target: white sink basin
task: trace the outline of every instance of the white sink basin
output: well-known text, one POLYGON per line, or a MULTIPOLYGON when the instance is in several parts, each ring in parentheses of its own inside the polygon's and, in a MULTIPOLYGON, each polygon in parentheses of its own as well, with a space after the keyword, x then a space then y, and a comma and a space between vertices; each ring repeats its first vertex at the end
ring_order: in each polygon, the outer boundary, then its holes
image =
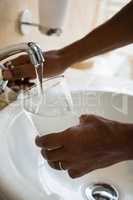
MULTIPOLYGON (((38 148, 35 146, 34 141, 36 134, 35 129, 32 125, 30 121, 24 112, 19 113, 14 106, 14 112, 10 116, 6 125, 6 129, 3 129, 5 134, 2 134, 1 141, 3 148, 2 152, 0 152, 0 158, 3 159, 2 166, 0 170, 0 174, 4 174, 1 180, 1 187, 7 199, 20 200, 62 200, 68 200, 72 199, 81 200, 85 200, 84 191, 86 187, 92 183, 103 182, 113 185, 116 187, 120 196, 120 200, 133 200, 133 161, 124 162, 102 170, 98 170, 85 176, 75 180, 69 178, 65 179, 63 175, 61 175, 56 179, 55 171, 53 169, 49 174, 49 168, 46 172, 48 178, 51 178, 52 173, 53 183, 55 183, 50 186, 52 187, 58 182, 57 187, 58 187, 56 192, 51 194, 47 193, 47 188, 43 189, 40 183, 38 173, 38 148), (60 190, 60 196, 55 193, 60 190), (12 198, 5 193, 12 194, 12 198), (4 158, 2 157, 4 153, 4 158), (12 121, 12 123, 8 122, 12 121)), ((120 94, 114 94, 110 92, 90 91, 92 92, 74 92, 73 95, 74 103, 76 112, 80 115, 83 114, 90 114, 92 113, 120 121, 128 122, 133 123, 133 96, 129 96, 120 94)), ((63 172, 58 172, 60 174, 63 172)))

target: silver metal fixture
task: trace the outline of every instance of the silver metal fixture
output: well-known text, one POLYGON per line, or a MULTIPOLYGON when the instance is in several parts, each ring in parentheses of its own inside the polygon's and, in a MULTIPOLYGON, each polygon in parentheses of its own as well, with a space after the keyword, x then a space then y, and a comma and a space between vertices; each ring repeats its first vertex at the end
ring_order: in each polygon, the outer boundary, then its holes
MULTIPOLYGON (((0 61, 2 61, 10 57, 11 56, 15 55, 19 53, 27 53, 29 57, 31 62, 34 66, 38 68, 40 65, 41 67, 44 62, 44 59, 42 51, 39 46, 35 43, 31 42, 27 43, 22 43, 14 45, 9 46, 3 49, 0 49, 0 61)), ((3 89, 3 86, 5 89, 5 82, 6 81, 2 80, 0 85, 0 89, 4 90, 3 89)))
POLYGON ((8 58, 9 57, 15 55, 19 53, 27 53, 29 56, 30 60, 33 65, 37 67, 44 63, 44 59, 42 51, 38 45, 35 44, 37 43, 30 42, 28 43, 22 43, 14 45, 9 46, 3 49, 0 49, 0 61, 1 61, 8 58))
POLYGON ((42 33, 46 32, 44 33, 49 36, 54 35, 60 36, 62 32, 63 31, 59 28, 51 28, 45 27, 39 24, 35 23, 26 22, 22 22, 21 25, 30 26, 34 27, 38 27, 40 31, 44 32, 42 33))
POLYGON ((84 191, 84 195, 86 200, 119 200, 119 196, 118 192, 114 186, 107 184, 103 183, 100 183, 96 184, 88 185, 88 187, 86 187, 84 191))

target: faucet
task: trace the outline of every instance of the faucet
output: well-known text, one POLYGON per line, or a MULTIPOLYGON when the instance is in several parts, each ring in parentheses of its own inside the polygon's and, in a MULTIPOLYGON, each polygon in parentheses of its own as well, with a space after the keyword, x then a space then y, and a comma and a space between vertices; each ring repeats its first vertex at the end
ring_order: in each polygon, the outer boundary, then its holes
MULTIPOLYGON (((27 53, 29 57, 32 64, 37 68, 40 66, 44 63, 44 59, 42 51, 39 46, 35 43, 34 42, 30 42, 28 43, 22 43, 14 45, 12 45, 3 49, 0 49, 0 61, 2 61, 6 59, 11 56, 15 55, 19 53, 25 53, 23 52, 27 53)), ((7 80, 6 82, 2 80, 0 80, 0 93, 4 90, 7 84, 7 80)), ((0 65, 0 68, 2 68, 2 65, 0 65)))
POLYGON ((36 67, 37 67, 44 63, 44 59, 42 51, 39 46, 35 43, 31 42, 27 43, 22 43, 14 45, 12 45, 3 49, 0 49, 0 61, 1 61, 11 56, 15 55, 19 53, 26 52, 29 56, 31 63, 36 67))

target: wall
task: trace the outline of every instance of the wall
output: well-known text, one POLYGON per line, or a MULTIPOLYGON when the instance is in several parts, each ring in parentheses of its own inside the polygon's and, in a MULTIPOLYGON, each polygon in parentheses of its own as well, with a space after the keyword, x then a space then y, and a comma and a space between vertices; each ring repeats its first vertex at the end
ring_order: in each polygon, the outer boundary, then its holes
POLYGON ((96 0, 70 0, 70 6, 68 12, 68 16, 65 27, 64 26, 64 31, 61 37, 50 37, 43 35, 39 32, 37 28, 32 28, 32 30, 31 34, 25 37, 19 33, 19 24, 18 22, 20 14, 22 11, 28 8, 33 14, 33 20, 34 22, 38 22, 38 0, 1 0, 0 3, 0 26, 1 24, 0 31, 0 48, 1 48, 8 45, 25 41, 35 41, 41 45, 44 49, 50 49, 59 48, 68 44, 80 38, 89 32, 90 28, 91 30, 94 15, 93 10, 94 12, 96 4, 94 1, 96 0))
MULTIPOLYGON (((50 37, 43 35, 39 32, 37 28, 32 28, 32 32, 28 36, 24 36, 20 34, 19 29, 19 16, 23 10, 28 9, 32 12, 33 16, 33 22, 38 22, 38 0, 0 0, 0 26, 1 24, 0 31, 0 48, 4 47, 11 44, 18 43, 26 41, 34 41, 40 44, 41 47, 45 50, 60 48, 82 37, 90 31, 99 21, 104 14, 101 8, 101 2, 107 2, 107 0, 101 0, 103 1, 95 0, 70 0, 70 6, 68 12, 68 17, 64 29, 64 31, 61 37, 50 37)), ((77 65, 76 63, 76 69, 78 65, 78 67, 83 69, 94 66, 91 61, 88 62, 77 65)), ((114 64, 114 58, 112 57, 110 62, 107 57, 108 69, 112 68, 112 60, 114 64)), ((98 63, 98 68, 97 72, 102 71, 102 64, 98 63), (99 71, 99 64, 101 69, 99 71)), ((132 55, 129 59, 131 66, 132 64, 132 55)), ((115 57, 116 68, 120 68, 117 63, 115 57)), ((50 3, 53 0, 49 0, 50 3)), ((126 0, 120 0, 125 2, 126 0)), ((127 53, 132 52, 131 50, 127 53)), ((128 49, 127 47, 123 49, 128 49)), ((125 56, 125 51, 124 54, 125 56)), ((123 63, 122 66, 123 68, 123 63)))

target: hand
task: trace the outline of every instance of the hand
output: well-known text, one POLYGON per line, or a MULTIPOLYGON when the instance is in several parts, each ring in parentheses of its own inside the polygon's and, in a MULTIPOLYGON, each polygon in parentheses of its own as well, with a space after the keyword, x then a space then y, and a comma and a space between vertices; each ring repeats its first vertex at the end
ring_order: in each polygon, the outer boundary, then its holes
MULTIPOLYGON (((34 79, 36 77, 34 68, 30 61, 28 56, 27 55, 23 55, 11 61, 13 66, 14 66, 14 69, 4 70, 3 73, 4 79, 12 81, 19 80, 22 78, 34 79)), ((64 60, 62 55, 61 55, 60 51, 50 51, 45 53, 44 52, 44 57, 45 61, 44 66, 44 76, 47 77, 57 75, 61 73, 63 73, 67 66, 66 65, 65 60, 64 60)))
POLYGON ((17 93, 21 91, 21 90, 25 90, 29 89, 33 87, 34 83, 32 82, 27 78, 26 78, 22 80, 18 80, 10 81, 12 80, 8 81, 8 82, 7 86, 13 90, 13 91, 17 93))
POLYGON ((36 144, 41 148, 41 152, 43 156, 48 162, 51 167, 60 170, 59 161, 60 161, 64 170, 68 170, 69 175, 73 178, 79 177, 94 170, 101 168, 107 167, 114 164, 128 159, 127 146, 125 132, 121 132, 126 130, 126 125, 120 123, 105 119, 101 117, 90 115, 84 115, 80 117, 80 123, 78 126, 70 128, 61 133, 55 133, 41 137, 36 137, 36 144))

